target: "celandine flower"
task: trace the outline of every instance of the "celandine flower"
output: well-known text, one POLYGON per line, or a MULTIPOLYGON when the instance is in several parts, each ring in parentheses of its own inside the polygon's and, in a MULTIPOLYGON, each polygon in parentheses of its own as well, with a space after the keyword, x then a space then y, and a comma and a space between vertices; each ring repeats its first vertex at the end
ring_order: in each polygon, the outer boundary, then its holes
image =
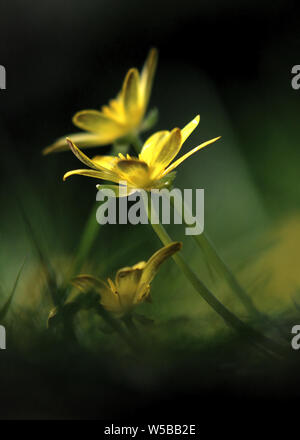
POLYGON ((179 152, 184 142, 197 126, 200 119, 199 114, 181 130, 175 127, 172 131, 159 131, 148 138, 143 146, 138 158, 127 155, 125 158, 121 153, 118 157, 110 156, 95 156, 92 160, 83 154, 70 139, 67 139, 69 146, 78 159, 92 169, 80 169, 67 172, 64 176, 64 180, 70 176, 76 174, 102 179, 117 183, 126 181, 129 191, 136 189, 141 189, 148 190, 161 188, 169 180, 175 177, 169 174, 185 160, 197 151, 219 139, 219 137, 212 139, 201 144, 194 148, 171 164, 173 160, 179 152))
MULTIPOLYGON (((123 83, 122 89, 116 98, 111 100, 108 105, 102 107, 101 111, 93 110, 86 110, 80 111, 73 116, 73 124, 87 132, 74 133, 70 135, 71 140, 83 147, 93 147, 111 144, 116 140, 131 134, 135 134, 140 131, 150 96, 152 85, 157 63, 157 50, 151 48, 148 57, 140 74, 136 68, 131 68, 128 72, 123 83)), ((43 150, 44 154, 66 150, 67 147, 65 137, 60 138, 53 144, 43 150)))
POLYGON ((138 263, 131 267, 124 267, 118 271, 113 282, 109 277, 106 283, 98 278, 88 275, 79 275, 73 280, 73 284, 81 290, 86 291, 93 290, 99 293, 100 297, 100 302, 105 309, 121 317, 131 311, 133 307, 148 299, 149 301, 150 293, 150 285, 158 270, 163 262, 181 249, 182 245, 180 242, 173 242, 154 253, 147 262, 143 261, 138 263))

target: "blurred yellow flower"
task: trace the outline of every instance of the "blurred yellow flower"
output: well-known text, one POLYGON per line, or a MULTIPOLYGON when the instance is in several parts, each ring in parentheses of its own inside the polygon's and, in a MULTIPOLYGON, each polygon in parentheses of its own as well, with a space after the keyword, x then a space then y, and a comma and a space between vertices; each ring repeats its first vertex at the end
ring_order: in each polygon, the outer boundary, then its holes
POLYGON ((150 190, 164 186, 171 172, 185 160, 197 151, 221 138, 218 137, 205 142, 194 148, 170 165, 172 161, 178 154, 184 142, 197 126, 200 120, 199 114, 181 130, 175 127, 172 131, 161 131, 157 132, 148 138, 143 146, 138 158, 127 155, 126 157, 121 154, 117 157, 113 156, 95 156, 92 160, 83 154, 77 146, 69 139, 67 139, 69 146, 78 159, 92 169, 80 169, 67 172, 64 176, 64 180, 70 176, 76 174, 82 175, 110 181, 116 183, 126 181, 128 190, 139 189, 150 190))
POLYGON ((182 245, 180 242, 173 242, 154 253, 147 262, 143 261, 138 263, 131 267, 126 267, 119 269, 113 282, 109 277, 106 283, 98 278, 88 275, 79 275, 72 281, 75 286, 81 290, 86 291, 94 290, 100 294, 100 302, 105 309, 121 317, 131 311, 133 307, 150 298, 150 285, 158 270, 163 262, 181 249, 182 245))
MULTIPOLYGON (((101 111, 93 110, 84 110, 80 111, 73 116, 73 124, 87 132, 74 133, 69 136, 72 141, 85 148, 111 144, 118 139, 131 134, 135 134, 139 132, 144 118, 150 96, 152 85, 157 63, 157 49, 151 49, 140 74, 136 68, 132 68, 128 71, 123 83, 122 89, 116 98, 111 100, 108 105, 102 107, 101 111)), ((67 149, 66 136, 60 138, 54 143, 42 151, 45 154, 62 151, 67 149)))

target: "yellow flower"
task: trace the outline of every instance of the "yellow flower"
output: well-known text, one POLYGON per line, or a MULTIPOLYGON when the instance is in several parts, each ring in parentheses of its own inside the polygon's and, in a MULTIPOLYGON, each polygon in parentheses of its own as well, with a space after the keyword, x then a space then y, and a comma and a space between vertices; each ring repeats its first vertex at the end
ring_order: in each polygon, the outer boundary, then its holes
POLYGON ((150 299, 150 285, 158 270, 163 262, 181 249, 182 245, 180 242, 173 242, 154 253, 147 262, 143 261, 138 263, 131 267, 126 267, 119 269, 113 282, 109 277, 106 282, 89 275, 79 275, 73 280, 73 284, 81 290, 86 291, 94 290, 100 294, 100 302, 106 310, 120 316, 122 316, 130 312, 132 308, 144 301, 150 299))
MULTIPOLYGON (((87 132, 74 133, 70 135, 71 140, 84 148, 111 144, 116 140, 125 136, 138 133, 140 129, 146 110, 150 96, 154 76, 157 62, 157 50, 151 48, 148 57, 140 74, 136 68, 131 68, 127 73, 121 90, 117 97, 111 100, 108 105, 102 107, 101 111, 93 110, 86 110, 80 111, 73 116, 73 124, 87 132)), ((65 136, 60 138, 53 144, 43 150, 44 154, 66 150, 67 146, 65 136)))
POLYGON ((112 156, 96 156, 90 160, 69 138, 67 141, 71 149, 78 159, 92 169, 80 169, 67 172, 64 176, 64 180, 70 176, 76 174, 82 175, 110 181, 116 183, 126 181, 129 192, 135 189, 150 190, 156 188, 160 188, 165 185, 169 178, 171 179, 170 173, 185 160, 197 151, 219 139, 218 137, 203 143, 194 148, 171 164, 170 164, 179 152, 184 142, 197 126, 200 120, 199 114, 181 130, 175 127, 172 131, 159 131, 148 138, 143 146, 138 158, 127 155, 125 158, 121 153, 118 157, 112 156))

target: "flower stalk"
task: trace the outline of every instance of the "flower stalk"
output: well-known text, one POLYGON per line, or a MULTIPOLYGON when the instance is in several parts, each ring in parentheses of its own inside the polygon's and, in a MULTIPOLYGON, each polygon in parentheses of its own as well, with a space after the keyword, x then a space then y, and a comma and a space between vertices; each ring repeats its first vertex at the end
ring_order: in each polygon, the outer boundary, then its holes
POLYGON ((113 317, 111 313, 110 313, 100 304, 98 304, 96 308, 95 308, 98 315, 102 317, 105 322, 115 331, 117 332, 120 337, 129 347, 136 354, 140 352, 140 347, 136 342, 135 340, 122 325, 121 321, 113 317))
MULTIPOLYGON (((250 326, 246 324, 242 321, 221 303, 198 277, 179 252, 172 256, 176 264, 197 292, 213 309, 225 322, 229 326, 234 329, 243 337, 258 349, 266 354, 280 358, 286 355, 286 350, 281 345, 255 330, 250 326)), ((148 208, 148 214, 150 222, 154 231, 165 246, 172 242, 172 240, 163 226, 157 220, 157 224, 151 223, 151 219, 154 213, 150 201, 148 208)))
MULTIPOLYGON (((264 316, 255 306, 251 298, 240 284, 230 269, 217 251, 214 245, 204 231, 199 235, 193 235, 193 238, 200 249, 203 253, 206 259, 206 263, 211 270, 214 269, 219 275, 225 279, 228 285, 251 317, 260 319, 264 316)), ((191 211, 183 199, 182 206, 183 212, 188 214, 183 216, 185 225, 189 226, 185 218, 191 218, 191 211)), ((179 212, 181 212, 181 208, 174 203, 174 198, 170 198, 172 206, 179 212)))
POLYGON ((100 225, 96 220, 96 212, 100 203, 96 202, 93 206, 85 226, 78 248, 75 260, 72 269, 71 278, 77 275, 81 269, 95 241, 99 231, 100 225))
POLYGON ((133 320, 133 318, 131 314, 128 314, 123 317, 123 320, 129 331, 135 336, 139 335, 138 334, 138 330, 133 320))

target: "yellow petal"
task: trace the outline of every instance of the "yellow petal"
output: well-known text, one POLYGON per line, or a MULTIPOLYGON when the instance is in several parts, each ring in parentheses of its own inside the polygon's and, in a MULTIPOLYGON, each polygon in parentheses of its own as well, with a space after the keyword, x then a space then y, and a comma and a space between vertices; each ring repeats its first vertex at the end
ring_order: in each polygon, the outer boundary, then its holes
POLYGON ((119 269, 116 275, 115 282, 117 290, 118 290, 120 294, 122 290, 127 291, 127 290, 131 291, 136 289, 138 285, 144 266, 141 262, 132 267, 126 267, 119 269))
POLYGON ((136 303, 135 299, 138 286, 143 269, 136 267, 127 267, 120 269, 117 273, 115 281, 117 290, 120 298, 120 302, 122 306, 126 309, 130 308, 136 303))
POLYGON ((107 278, 108 284, 110 288, 111 291, 115 293, 116 293, 116 289, 117 290, 115 285, 113 281, 109 278, 107 278))
POLYGON ((69 147, 66 141, 66 137, 70 138, 73 142, 80 146, 85 148, 94 147, 102 145, 100 139, 96 134, 81 132, 75 133, 59 138, 51 145, 45 148, 42 152, 44 155, 55 152, 68 151, 69 147))
POLYGON ((157 167, 157 171, 161 171, 175 158, 184 142, 197 126, 200 120, 200 116, 198 115, 181 130, 177 128, 173 129, 171 133, 167 131, 158 132, 148 138, 145 143, 140 154, 140 158, 146 162, 151 167, 157 167))
POLYGON ((200 120, 200 115, 198 115, 181 130, 182 140, 182 145, 185 141, 195 129, 198 125, 200 120))
POLYGON ((119 96, 118 98, 110 100, 108 105, 106 105, 102 106, 101 110, 103 114, 104 114, 110 118, 115 120, 120 123, 124 122, 124 108, 122 99, 119 96))
POLYGON ((122 136, 126 133, 126 128, 122 124, 101 112, 94 110, 84 110, 75 114, 73 118, 73 123, 78 127, 84 130, 89 131, 98 135, 101 142, 104 145, 112 142, 116 139, 122 136))
POLYGON ((141 160, 142 160, 148 164, 151 164, 152 159, 155 154, 157 148, 161 149, 160 145, 165 143, 169 137, 170 136, 170 132, 166 130, 164 131, 160 131, 155 133, 148 138, 145 142, 139 156, 141 160))
POLYGON ((134 269, 144 269, 146 265, 146 262, 144 261, 140 261, 142 262, 137 263, 133 266, 131 267, 134 269))
POLYGON ((151 92, 154 77, 157 64, 158 57, 158 53, 156 49, 152 48, 149 53, 141 73, 140 84, 140 93, 142 100, 144 108, 146 108, 148 103, 151 92))
POLYGON ((146 264, 140 279, 139 288, 146 285, 150 284, 157 272, 163 262, 177 252, 182 248, 182 243, 178 242, 173 242, 157 251, 157 252, 153 254, 146 264))
POLYGON ((146 301, 150 303, 152 302, 152 299, 150 295, 150 290, 151 288, 149 284, 144 284, 140 286, 139 286, 138 290, 137 290, 135 299, 136 303, 140 303, 141 302, 146 301))
POLYGON ((148 165, 144 162, 140 160, 136 159, 124 160, 120 160, 116 165, 116 171, 119 173, 120 177, 127 181, 137 188, 142 188, 147 185, 150 180, 150 174, 148 165))
POLYGON ((92 160, 99 168, 104 169, 111 170, 115 167, 116 163, 120 160, 118 157, 110 156, 102 156, 98 155, 100 156, 94 156, 92 160))
POLYGON ((84 275, 79 275, 72 279, 71 282, 74 286, 85 292, 90 291, 88 290, 93 290, 100 293, 103 289, 105 290, 109 289, 109 288, 105 282, 98 278, 88 275, 82 274, 84 275))
POLYGON ((181 139, 181 132, 179 128, 174 128, 164 142, 159 143, 154 151, 151 159, 149 165, 153 170, 153 177, 158 176, 169 164, 176 156, 180 149, 182 144, 181 139))
MULTIPOLYGON (((94 174, 90 172, 93 170, 79 170, 71 171, 64 176, 64 180, 71 175, 75 174, 79 174, 103 179, 119 183, 120 177, 110 169, 107 165, 110 159, 105 160, 106 166, 101 165, 98 159, 98 163, 90 159, 71 141, 68 138, 67 141, 72 151, 78 159, 86 165, 93 169, 97 171, 101 171, 103 174, 94 174)), ((104 165, 104 161, 101 163, 104 165)))
POLYGON ((124 105, 124 109, 128 116, 135 116, 137 111, 139 107, 139 97, 138 92, 139 74, 136 68, 131 68, 128 72, 125 78, 123 85, 122 93, 124 105))
POLYGON ((81 151, 71 140, 72 139, 67 138, 66 140, 71 150, 78 159, 87 166, 93 169, 100 170, 98 169, 102 169, 98 166, 90 159, 83 153, 81 151))
POLYGON ((210 144, 213 143, 219 139, 220 139, 221 136, 218 137, 213 139, 212 139, 203 143, 191 150, 183 156, 177 160, 172 164, 164 171, 163 176, 167 174, 173 170, 177 167, 185 160, 192 155, 201 149, 210 144))
POLYGON ((64 182, 68 177, 69 177, 73 175, 81 175, 89 177, 91 177, 104 180, 108 180, 113 182, 118 183, 120 179, 116 176, 109 172, 102 171, 98 170, 84 169, 77 169, 67 172, 63 177, 64 182))

